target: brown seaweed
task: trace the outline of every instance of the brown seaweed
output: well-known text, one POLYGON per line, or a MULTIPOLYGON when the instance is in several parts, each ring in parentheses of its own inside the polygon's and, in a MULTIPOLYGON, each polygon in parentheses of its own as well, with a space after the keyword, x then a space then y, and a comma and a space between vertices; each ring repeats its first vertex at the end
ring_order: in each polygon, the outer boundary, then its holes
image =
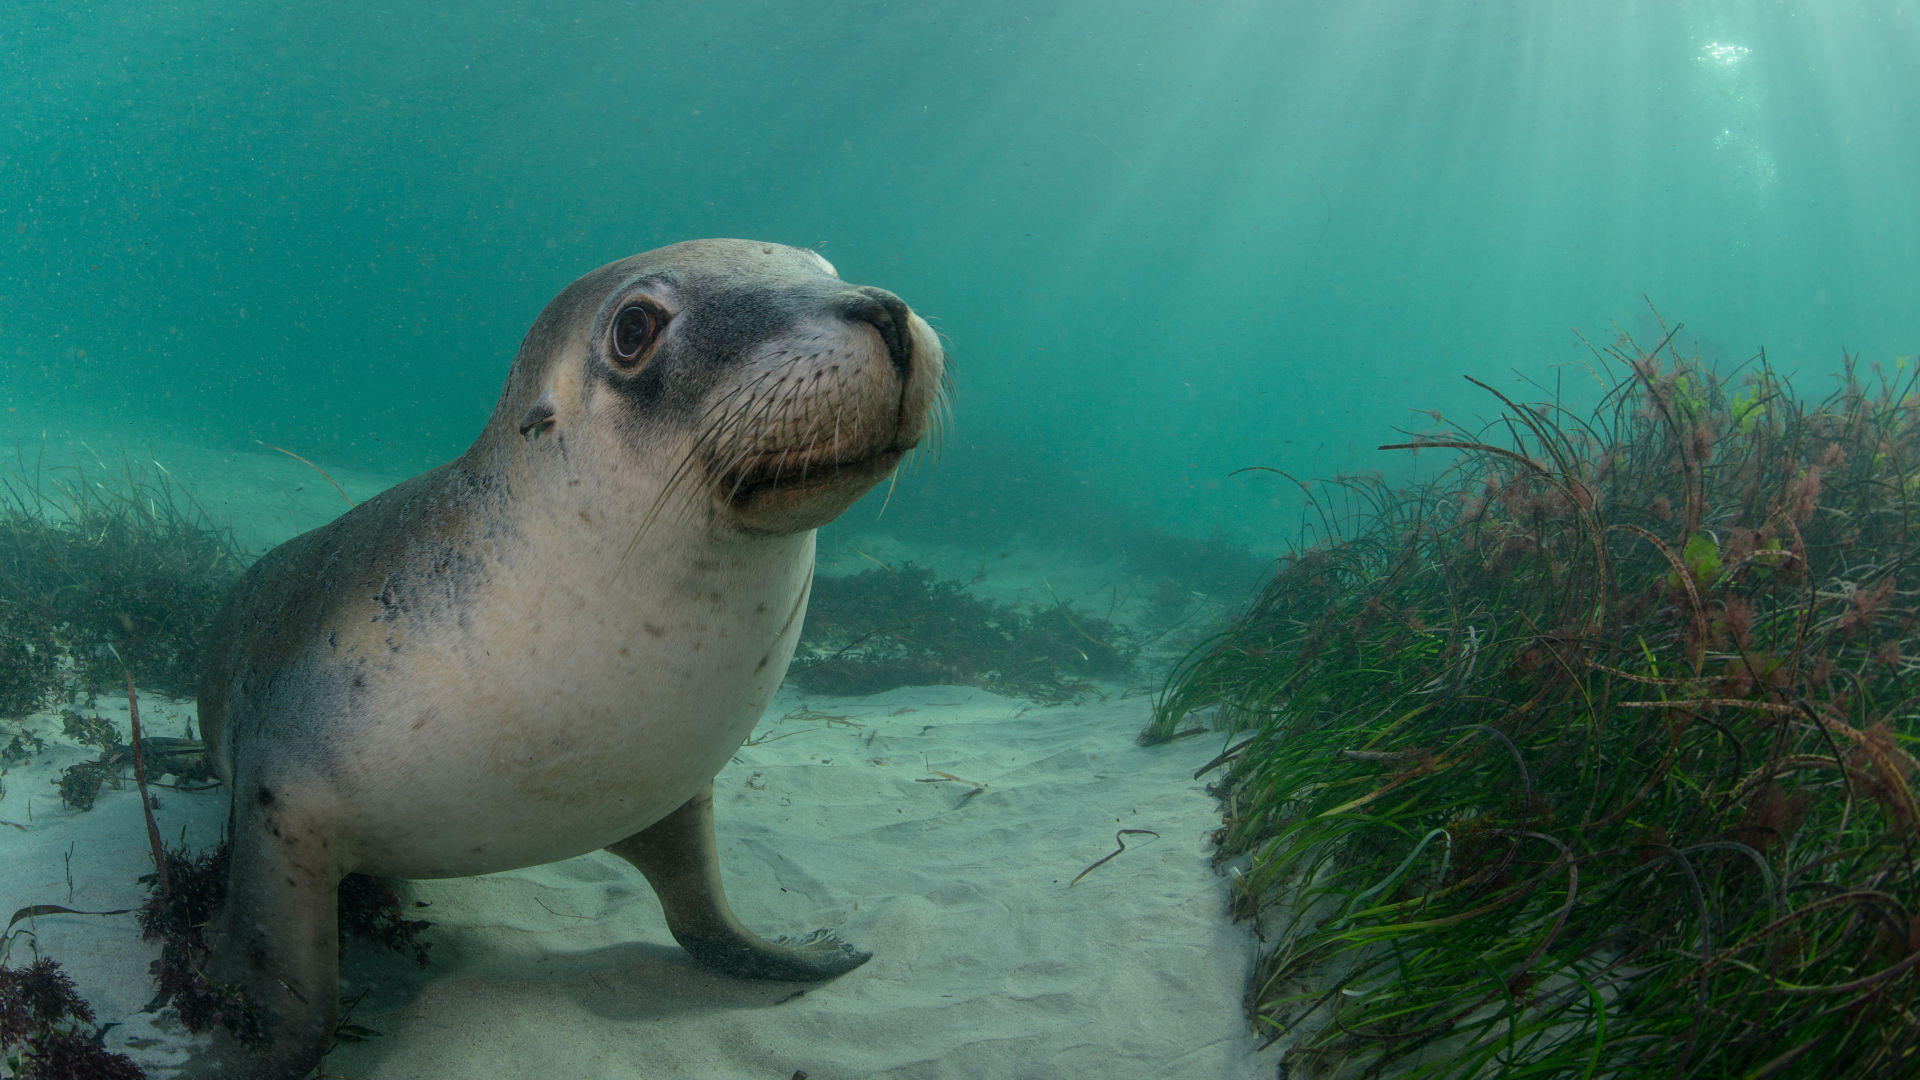
POLYGON ((41 956, 22 969, 0 964, 0 1061, 5 1061, 16 1080, 144 1080, 146 1074, 126 1055, 106 1051, 99 1043, 102 1029, 96 1027, 93 1009, 79 996, 71 979, 53 959, 41 956))

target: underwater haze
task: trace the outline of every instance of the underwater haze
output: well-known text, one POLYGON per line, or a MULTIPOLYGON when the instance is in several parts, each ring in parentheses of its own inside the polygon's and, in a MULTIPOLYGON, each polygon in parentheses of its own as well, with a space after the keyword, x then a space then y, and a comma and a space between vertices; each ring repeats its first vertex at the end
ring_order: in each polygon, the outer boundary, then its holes
MULTIPOLYGON (((368 923, 391 950, 348 948, 330 1077, 1230 1077, 1920 1077, 1920 527, 1920 0, 318 0, 0 0, 0 913, 0 1076, 52 1075, 67 1052, 173 1080, 207 1075, 188 1032, 248 998, 201 976, 233 969, 269 999, 281 1075, 304 1068, 329 1029, 334 924, 368 923), (891 290, 941 335, 942 362, 889 302, 839 308, 881 335, 840 352, 906 378, 849 390, 795 364, 764 367, 724 400, 628 489, 594 469, 451 470, 375 497, 465 450, 490 418, 529 325, 568 283, 615 259, 704 236, 814 248, 849 282, 891 290), (321 884, 349 869, 489 875, 348 888, 339 919, 321 884), (878 476, 928 400, 943 422, 893 479, 878 476), (738 975, 840 977, 813 990, 702 972, 711 962, 738 975), (616 493, 663 488, 643 518, 616 493)), ((601 344, 636 362, 662 324, 624 301, 601 344)), ((568 418, 524 379, 508 417, 531 439, 568 418)), ((727 294, 702 309, 743 341, 766 315, 727 294)))
POLYGON ((1269 0, 649 3, 642 0, 271 5, 5 2, 0 18, 0 396, 17 429, 114 417, 132 432, 241 448, 271 442, 322 463, 405 475, 462 451, 489 414, 520 336, 551 295, 590 267, 674 240, 728 234, 816 247, 849 279, 894 289, 950 339, 956 418, 935 463, 894 492, 882 523, 902 532, 985 545, 1010 535, 1121 552, 1150 532, 1231 539, 1269 555, 1300 526, 1290 486, 1257 464, 1307 477, 1401 466, 1374 446, 1431 423, 1414 410, 1493 416, 1498 406, 1461 376, 1597 394, 1577 328, 1602 345, 1618 326, 1657 341, 1649 300, 1706 358, 1734 364, 1764 346, 1773 365, 1811 387, 1849 352, 1888 366, 1919 349, 1920 8, 1907 0, 1269 0))

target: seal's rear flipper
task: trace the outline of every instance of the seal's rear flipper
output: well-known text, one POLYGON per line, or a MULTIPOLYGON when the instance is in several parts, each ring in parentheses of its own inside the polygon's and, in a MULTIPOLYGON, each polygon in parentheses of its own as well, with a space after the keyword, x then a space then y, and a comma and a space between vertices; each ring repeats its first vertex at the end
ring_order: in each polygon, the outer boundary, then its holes
POLYGON ((872 955, 840 940, 833 932, 823 929, 792 943, 768 941, 746 930, 729 910, 720 881, 713 827, 711 783, 658 823, 606 848, 636 866, 646 877, 660 899, 670 929, 677 941, 702 965, 735 977, 783 981, 819 981, 839 976, 865 962, 872 955))

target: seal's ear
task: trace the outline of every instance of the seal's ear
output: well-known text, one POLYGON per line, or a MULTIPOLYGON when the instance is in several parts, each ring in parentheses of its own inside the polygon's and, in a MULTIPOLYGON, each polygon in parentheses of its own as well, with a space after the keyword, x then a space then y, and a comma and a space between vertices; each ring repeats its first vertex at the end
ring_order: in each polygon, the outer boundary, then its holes
POLYGON ((548 388, 523 416, 519 425, 519 433, 531 441, 535 439, 555 422, 556 409, 551 388, 548 388))

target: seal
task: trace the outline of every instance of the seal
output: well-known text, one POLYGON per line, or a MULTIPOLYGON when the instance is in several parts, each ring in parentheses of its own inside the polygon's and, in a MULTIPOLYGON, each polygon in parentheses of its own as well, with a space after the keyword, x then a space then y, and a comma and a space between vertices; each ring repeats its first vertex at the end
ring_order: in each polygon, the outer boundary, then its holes
POLYGON ((403 483, 267 553, 241 578, 214 630, 199 691, 200 732, 232 796, 228 892, 212 929, 211 979, 237 985, 262 1015, 264 1043, 217 1036, 208 1073, 296 1080, 311 1070, 333 1034, 338 1014, 337 886, 349 871, 402 879, 471 875, 545 863, 604 848, 636 866, 655 890, 674 938, 700 963, 745 978, 808 981, 837 977, 869 958, 825 930, 794 944, 764 941, 734 919, 720 885, 712 818, 711 779, 748 735, 786 672, 808 603, 817 530, 894 471, 945 409, 945 357, 934 331, 891 292, 843 283, 827 260, 807 250, 738 239, 683 242, 607 265, 581 277, 548 304, 522 342, 491 420, 463 456, 403 483))

